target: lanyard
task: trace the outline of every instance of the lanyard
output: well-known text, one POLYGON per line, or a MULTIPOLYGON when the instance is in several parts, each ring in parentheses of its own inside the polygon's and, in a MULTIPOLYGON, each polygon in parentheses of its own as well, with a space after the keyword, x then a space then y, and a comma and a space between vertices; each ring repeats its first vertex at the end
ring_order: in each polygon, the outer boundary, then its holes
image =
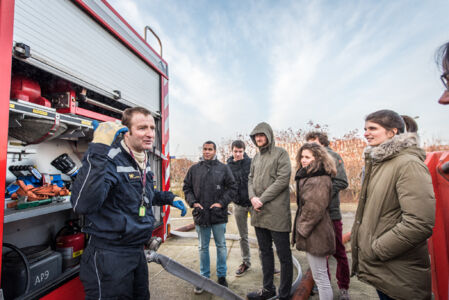
POLYGON ((131 149, 129 147, 130 154, 132 157, 136 162, 138 166, 138 170, 141 176, 141 180, 143 187, 143 191, 145 195, 146 176, 147 158, 146 152, 145 155, 144 166, 145 166, 143 170, 141 170, 139 164, 135 158, 135 157, 131 149))
POLYGON ((147 160, 147 156, 145 152, 144 169, 142 170, 140 170, 140 168, 139 164, 135 158, 135 157, 131 149, 128 147, 130 154, 138 166, 138 170, 141 177, 140 179, 143 187, 141 201, 140 207, 143 208, 145 203, 146 191, 146 174, 147 160))

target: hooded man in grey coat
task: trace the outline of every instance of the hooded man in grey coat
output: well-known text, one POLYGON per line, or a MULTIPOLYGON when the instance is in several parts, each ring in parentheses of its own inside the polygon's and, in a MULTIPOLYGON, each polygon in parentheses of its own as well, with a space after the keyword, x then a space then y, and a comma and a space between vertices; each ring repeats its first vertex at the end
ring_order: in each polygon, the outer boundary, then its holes
POLYGON ((248 183, 248 191, 252 206, 251 224, 255 229, 260 251, 263 275, 263 287, 260 291, 248 293, 247 299, 252 300, 256 299, 261 300, 271 298, 276 295, 276 289, 273 283, 274 267, 274 257, 272 245, 274 240, 281 267, 281 277, 279 291, 279 299, 289 299, 293 273, 293 269, 289 234, 291 230, 291 219, 289 185, 291 174, 291 165, 289 156, 286 150, 275 146, 274 135, 270 125, 262 121, 255 127, 250 136, 259 151, 253 159, 251 165, 248 183))

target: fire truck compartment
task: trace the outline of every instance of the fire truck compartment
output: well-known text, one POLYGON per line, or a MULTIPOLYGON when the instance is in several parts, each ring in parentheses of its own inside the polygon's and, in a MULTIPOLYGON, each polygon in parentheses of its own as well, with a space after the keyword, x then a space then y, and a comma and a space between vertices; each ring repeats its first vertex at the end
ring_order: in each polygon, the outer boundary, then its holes
MULTIPOLYGON (((16 0, 14 22, 14 47, 17 58, 89 89, 130 106, 144 106, 155 112, 160 112, 161 87, 160 74, 129 49, 121 42, 72 1, 66 0, 48 0, 36 1, 16 0), (30 58, 21 58, 21 45, 26 45, 30 50, 30 58)), ((143 42, 132 36, 129 29, 120 22, 101 1, 84 1, 93 7, 98 15, 112 24, 114 30, 128 36, 133 42, 132 46, 141 49, 145 54, 149 61, 158 61, 156 66, 163 67, 163 61, 149 50, 143 50, 143 42)))

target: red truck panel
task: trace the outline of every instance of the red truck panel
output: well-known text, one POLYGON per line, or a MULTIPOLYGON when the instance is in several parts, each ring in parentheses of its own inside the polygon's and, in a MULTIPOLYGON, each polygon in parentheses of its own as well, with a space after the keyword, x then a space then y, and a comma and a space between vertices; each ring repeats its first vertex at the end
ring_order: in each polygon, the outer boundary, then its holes
POLYGON ((61 300, 59 299, 81 300, 85 298, 83 285, 82 284, 79 278, 80 277, 76 277, 50 293, 39 299, 44 300, 61 300))
MULTIPOLYGON (((9 103, 11 79, 11 70, 12 58, 11 58, 13 38, 14 4, 14 0, 0 0, 0 83, 0 194, 2 198, 5 193, 5 189, 7 148, 9 113, 9 103)), ((3 220, 4 212, 4 198, 0 206, 0 216, 3 220)), ((0 241, 3 241, 3 221, 0 223, 0 241)), ((2 248, 0 248, 0 259, 2 256, 2 248)), ((1 268, 1 258, 0 260, 0 270, 1 268)))
POLYGON ((428 243, 431 258, 432 268, 432 288, 436 300, 448 300, 449 285, 449 174, 444 174, 441 169, 443 164, 449 162, 449 152, 434 152, 427 155, 426 164, 428 165, 432 178, 436 200, 436 214, 435 225, 432 236, 428 243))

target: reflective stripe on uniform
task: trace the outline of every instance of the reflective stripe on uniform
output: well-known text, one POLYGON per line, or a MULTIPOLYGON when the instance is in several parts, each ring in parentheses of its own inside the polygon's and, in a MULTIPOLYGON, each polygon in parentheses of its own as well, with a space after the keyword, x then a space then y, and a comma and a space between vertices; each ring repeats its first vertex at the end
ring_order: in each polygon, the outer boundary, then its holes
POLYGON ((95 269, 97 277, 98 286, 99 292, 99 298, 97 299, 101 300, 101 283, 98 272, 96 256, 97 254, 97 253, 95 250, 94 257, 94 261, 95 269))
POLYGON ((137 172, 137 171, 134 167, 130 166, 117 166, 117 172, 121 173, 126 172, 137 172))
POLYGON ((114 148, 110 149, 110 151, 108 153, 108 157, 112 159, 118 154, 122 151, 121 150, 118 146, 118 148, 114 148))
POLYGON ((78 194, 78 196, 75 202, 73 209, 75 211, 79 200, 81 195, 86 182, 87 182, 91 170, 91 166, 92 167, 89 159, 90 155, 89 153, 86 158, 87 161, 89 166, 87 174, 84 181, 78 194))

